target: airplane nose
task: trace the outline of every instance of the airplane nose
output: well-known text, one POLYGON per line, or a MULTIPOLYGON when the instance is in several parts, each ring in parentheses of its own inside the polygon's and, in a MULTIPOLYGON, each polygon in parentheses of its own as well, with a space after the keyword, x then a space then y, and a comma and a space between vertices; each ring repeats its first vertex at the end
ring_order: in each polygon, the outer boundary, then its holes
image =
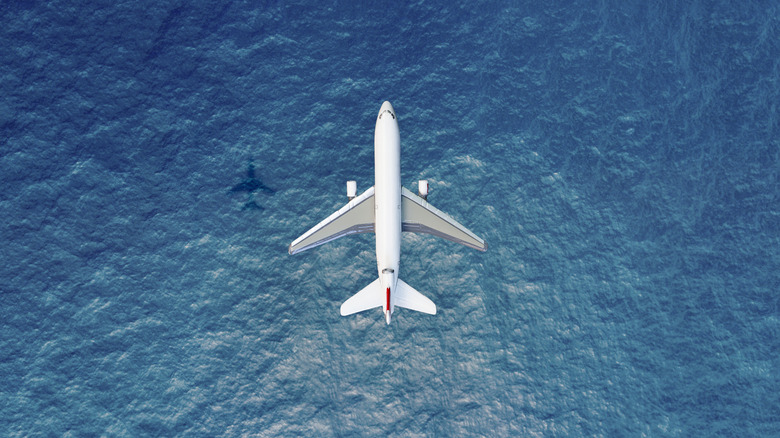
POLYGON ((386 324, 389 325, 391 320, 391 313, 388 309, 385 313, 386 315, 386 324))
POLYGON ((394 109, 390 102, 389 101, 385 101, 382 105, 379 112, 378 117, 380 119, 382 119, 383 115, 387 113, 394 119, 396 118, 394 109))

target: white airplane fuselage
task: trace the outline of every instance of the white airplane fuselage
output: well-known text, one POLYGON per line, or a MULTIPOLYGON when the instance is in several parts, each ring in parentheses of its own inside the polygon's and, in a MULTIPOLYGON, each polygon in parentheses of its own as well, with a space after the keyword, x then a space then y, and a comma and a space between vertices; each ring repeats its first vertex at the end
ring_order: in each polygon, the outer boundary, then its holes
POLYGON ((384 102, 379 112, 375 129, 375 226, 377 269, 386 298, 383 307, 387 324, 389 324, 394 307, 392 293, 396 290, 399 271, 402 224, 401 219, 400 144, 400 131, 394 109, 389 102, 384 102))

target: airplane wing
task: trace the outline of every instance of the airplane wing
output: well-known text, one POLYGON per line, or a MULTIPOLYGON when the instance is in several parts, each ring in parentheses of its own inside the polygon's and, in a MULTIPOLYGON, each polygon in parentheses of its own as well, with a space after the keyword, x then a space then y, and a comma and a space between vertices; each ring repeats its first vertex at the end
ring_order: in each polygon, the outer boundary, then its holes
POLYGON ((302 235, 289 245, 289 254, 295 254, 347 235, 359 233, 374 232, 375 217, 374 196, 374 187, 372 187, 302 235))
POLYGON ((402 231, 407 232, 427 233, 482 251, 486 251, 487 245, 484 241, 448 215, 433 207, 429 203, 406 188, 402 188, 402 231))

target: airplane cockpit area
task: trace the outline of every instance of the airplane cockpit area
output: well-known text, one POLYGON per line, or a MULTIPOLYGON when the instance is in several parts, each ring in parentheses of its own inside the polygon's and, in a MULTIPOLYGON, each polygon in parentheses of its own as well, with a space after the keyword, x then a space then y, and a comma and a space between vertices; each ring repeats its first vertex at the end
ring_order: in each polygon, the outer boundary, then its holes
POLYGON ((384 117, 385 113, 387 113, 394 119, 396 118, 394 113, 388 109, 388 110, 383 111, 379 116, 378 119, 382 119, 383 115, 384 117))

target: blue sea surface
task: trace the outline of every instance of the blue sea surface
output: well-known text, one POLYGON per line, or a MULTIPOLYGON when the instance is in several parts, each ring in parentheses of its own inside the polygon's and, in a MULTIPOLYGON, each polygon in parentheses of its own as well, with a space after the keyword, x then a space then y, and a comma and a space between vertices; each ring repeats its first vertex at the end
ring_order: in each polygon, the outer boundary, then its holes
POLYGON ((3 1, 0 16, 0 436, 780 436, 780 4, 774 1, 722 2, 451 2, 436 0, 399 6, 387 2, 117 1, 3 1), (402 183, 411 190, 418 179, 430 180, 431 202, 489 242, 485 254, 427 235, 403 235, 400 277, 438 304, 437 316, 399 309, 388 327, 379 310, 340 317, 339 305, 377 277, 372 233, 344 238, 292 257, 286 252, 291 241, 346 203, 345 180, 356 179, 360 192, 373 185, 373 129, 379 106, 387 99, 396 107, 401 131, 402 183))

